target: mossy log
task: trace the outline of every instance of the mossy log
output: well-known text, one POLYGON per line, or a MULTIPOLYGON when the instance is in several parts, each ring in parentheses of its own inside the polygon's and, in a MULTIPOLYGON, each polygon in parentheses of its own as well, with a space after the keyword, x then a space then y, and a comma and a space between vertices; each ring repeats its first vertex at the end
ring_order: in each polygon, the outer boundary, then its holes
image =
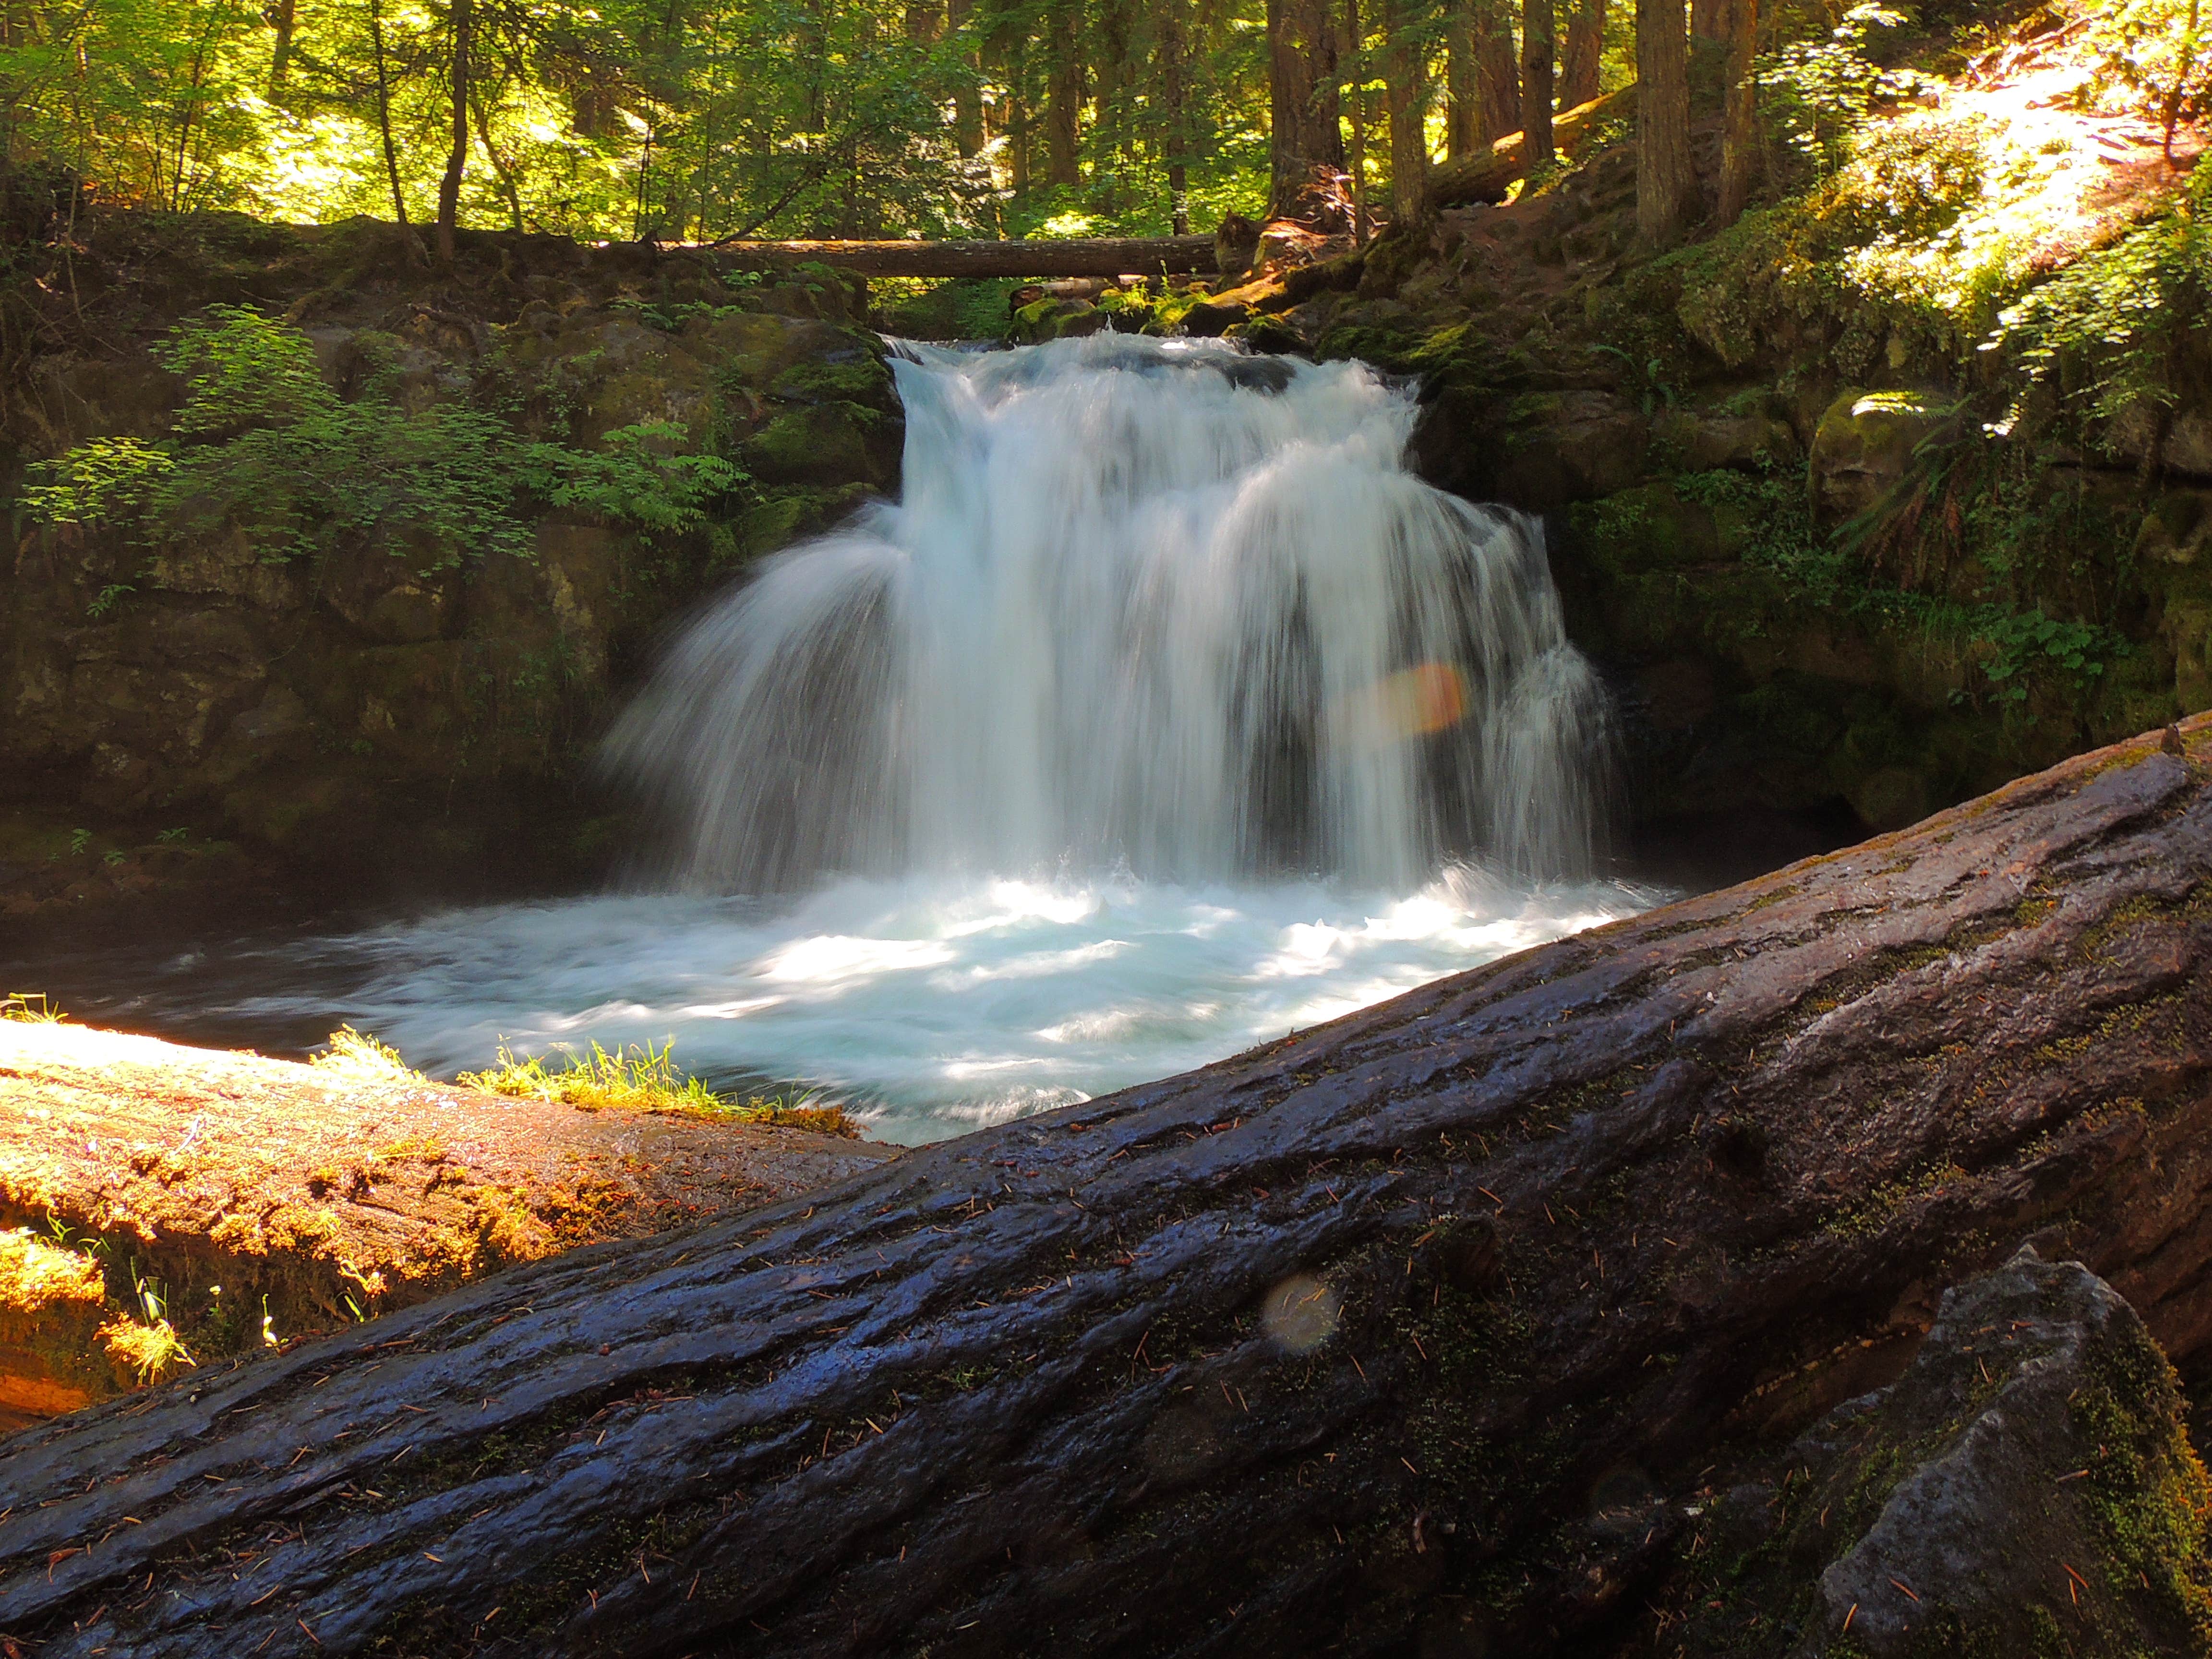
POLYGON ((713 245, 719 261, 738 270, 782 270, 806 263, 823 264, 864 276, 1019 278, 1175 275, 1212 271, 1217 265, 1213 236, 1015 240, 963 240, 727 241, 713 245))
POLYGON ((1688 1494, 1735 1455, 1902 1371, 1946 1287, 2004 1260, 2027 1238, 2105 1273, 2179 1358, 2212 1340, 2212 720, 2203 719, 2032 777, 1899 834, 1497 963, 1194 1073, 939 1145, 772 1212, 532 1265, 233 1375, 204 1374, 0 1443, 0 1628, 58 1656, 422 1653, 933 1655, 1608 1651, 1684 1546, 1683 1504, 1619 1526, 1619 1489, 1688 1494))
POLYGON ((552 1100, 499 1097, 435 1084, 371 1054, 313 1066, 59 1024, 0 1020, 0 1429, 123 1391, 144 1376, 227 1358, 422 1301, 489 1272, 591 1243, 642 1236, 782 1199, 884 1160, 894 1149, 853 1139, 676 1111, 592 1110, 552 1100))

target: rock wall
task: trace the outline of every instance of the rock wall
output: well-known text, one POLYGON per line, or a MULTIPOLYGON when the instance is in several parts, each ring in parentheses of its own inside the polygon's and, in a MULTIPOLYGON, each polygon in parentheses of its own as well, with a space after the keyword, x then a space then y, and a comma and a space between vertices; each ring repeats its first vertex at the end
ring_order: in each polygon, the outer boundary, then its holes
MULTIPOLYGON (((1573 636, 1599 660, 1621 701, 1638 820, 1725 819, 1760 810, 1828 817, 1841 830, 1893 829, 2062 757, 2212 705, 2212 390, 2185 391, 2161 430, 2104 430, 2094 446, 2065 440, 2047 398, 2015 432, 1982 426, 2010 392, 1993 359, 1968 374, 1897 332, 1861 351, 1865 318, 1793 313, 1723 328, 1698 306, 1738 282, 1705 244, 1658 255, 1634 242, 1632 148, 1615 143, 1525 201, 1451 208, 1338 262, 1237 289, 1237 332, 1277 350, 1291 341, 1324 357, 1357 356, 1421 380, 1425 410, 1414 461, 1430 480, 1474 499, 1503 501, 1544 515, 1573 636), (2039 539, 2033 581, 1958 544, 2012 534, 2039 539)), ((1718 141, 1709 123, 1698 148, 1709 185, 1718 141)))
POLYGON ((860 285, 819 269, 776 281, 726 276, 704 253, 632 246, 586 248, 552 237, 471 233, 452 271, 414 267, 388 226, 287 228, 214 217, 108 221, 66 253, 80 310, 52 314, 15 365, 1 432, 8 479, 94 436, 161 437, 185 390, 153 351, 168 327, 213 302, 252 305, 307 331, 329 383, 352 398, 369 376, 410 410, 444 404, 498 413, 522 439, 550 439, 592 453, 611 429, 672 422, 696 453, 724 457, 744 474, 693 528, 656 535, 605 515, 520 497, 531 544, 438 566, 401 539, 369 533, 306 557, 283 557, 235 528, 161 538, 15 520, 14 551, 0 567, 0 895, 17 915, 169 878, 236 841, 252 851, 346 867, 544 865, 579 872, 604 863, 620 827, 588 786, 589 746, 610 700, 670 619, 759 556, 896 485, 902 420, 860 285))

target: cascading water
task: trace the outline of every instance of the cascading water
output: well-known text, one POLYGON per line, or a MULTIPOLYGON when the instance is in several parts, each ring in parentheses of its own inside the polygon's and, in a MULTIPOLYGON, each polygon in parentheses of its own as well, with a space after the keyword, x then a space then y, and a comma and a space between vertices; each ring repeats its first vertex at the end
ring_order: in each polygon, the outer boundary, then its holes
POLYGON ((1479 854, 1539 877, 1586 871, 1601 828, 1606 699, 1587 662, 1567 642, 1540 541, 1526 520, 1446 496, 1402 470, 1415 405, 1366 366, 1249 357, 1217 342, 1165 342, 1109 334, 1006 353, 966 354, 910 346, 895 367, 908 417, 904 501, 868 511, 849 530, 787 553, 690 629, 612 738, 612 757, 681 823, 685 880, 714 890, 783 891, 833 872, 879 875, 1114 868, 1183 882, 1302 871, 1403 889, 1434 874, 1446 858, 1479 854))
POLYGON ((283 951, 287 992, 230 1007, 245 1018, 350 1018, 437 1072, 563 1043, 673 1042, 678 1063, 715 1081, 800 1083, 855 1105, 889 1138, 919 1140, 1187 1068, 1516 949, 1641 908, 1648 896, 1589 876, 1604 825, 1607 702, 1587 662, 1569 645, 1534 525, 1437 493, 1402 470, 1413 399, 1365 367, 1253 358, 1223 344, 1099 337, 994 354, 906 348, 896 368, 908 415, 904 499, 777 557, 690 628, 610 741, 611 765, 672 817, 677 852, 657 890, 450 912, 283 951))

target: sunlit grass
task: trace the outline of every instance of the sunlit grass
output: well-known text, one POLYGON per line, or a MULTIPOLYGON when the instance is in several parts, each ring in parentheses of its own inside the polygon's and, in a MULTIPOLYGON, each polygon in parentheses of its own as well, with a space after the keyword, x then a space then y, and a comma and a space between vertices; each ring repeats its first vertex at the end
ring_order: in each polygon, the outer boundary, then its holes
POLYGON ((330 1035, 325 1052, 310 1057, 309 1065, 355 1078, 420 1083, 427 1080, 422 1073, 406 1066, 397 1050, 373 1036, 361 1033, 347 1024, 330 1035))
POLYGON ((460 1073, 459 1085, 507 1097, 543 1099, 584 1108, 686 1112, 732 1121, 795 1127, 854 1138, 861 1132, 842 1108, 776 1097, 720 1095, 674 1066, 671 1045, 629 1045, 611 1051, 594 1041, 586 1052, 562 1051, 551 1064, 544 1055, 518 1056, 502 1044, 495 1065, 483 1071, 460 1073))
POLYGON ((0 1019, 30 1024, 59 1024, 68 1019, 65 1013, 52 1004, 45 994, 27 993, 10 993, 0 997, 0 1019))

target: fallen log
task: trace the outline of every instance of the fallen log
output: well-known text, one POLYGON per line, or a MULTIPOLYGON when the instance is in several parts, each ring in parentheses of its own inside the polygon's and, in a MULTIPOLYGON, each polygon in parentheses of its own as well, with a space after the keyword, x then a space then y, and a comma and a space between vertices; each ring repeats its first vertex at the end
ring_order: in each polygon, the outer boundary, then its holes
POLYGON ((940 1145, 769 1212, 538 1263, 230 1375, 202 1375, 0 1442, 0 1626, 43 1655, 884 1653, 1602 1652, 1672 1558, 1684 1509, 1618 1495, 1689 1492, 1735 1455, 1902 1371, 1946 1286, 1997 1264, 2026 1239, 2106 1275, 2179 1358, 2212 1345, 2212 721, 2203 718, 2022 781, 1906 831, 1492 964, 1200 1072, 940 1145))
POLYGON ((1178 275, 1216 270, 1215 238, 1192 234, 1182 237, 1016 240, 850 240, 726 241, 711 245, 719 259, 736 270, 775 270, 812 261, 866 276, 1016 278, 1178 275))
MULTIPOLYGON (((1522 132, 1500 137, 1489 149, 1450 160, 1431 169, 1426 197, 1431 209, 1480 203, 1494 204, 1504 202, 1512 185, 1526 177, 1525 141, 1522 132)), ((1621 123, 1633 120, 1636 88, 1632 85, 1559 113, 1553 120, 1553 140, 1559 156, 1575 161, 1594 138, 1601 143, 1620 134, 1621 123)))
POLYGON ((586 1109, 547 1099, 507 1097, 434 1084, 356 1041, 315 1065, 202 1049, 70 1024, 0 1019, 0 1424, 80 1407, 171 1370, 340 1327, 425 1299, 471 1278, 589 1243, 637 1237, 769 1203, 883 1161, 894 1149, 847 1138, 685 1113, 586 1109))

